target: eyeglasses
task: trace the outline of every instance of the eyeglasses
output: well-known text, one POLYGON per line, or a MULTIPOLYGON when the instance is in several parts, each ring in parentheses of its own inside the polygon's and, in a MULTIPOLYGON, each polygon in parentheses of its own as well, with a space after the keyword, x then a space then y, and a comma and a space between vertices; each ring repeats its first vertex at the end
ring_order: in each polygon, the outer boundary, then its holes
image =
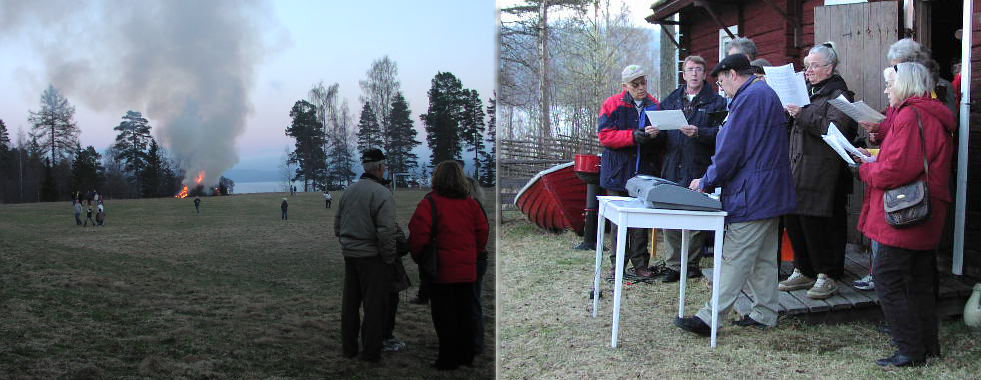
POLYGON ((804 70, 817 69, 817 68, 829 66, 831 64, 819 64, 815 63, 813 64, 805 64, 804 66, 804 70))
POLYGON ((685 72, 690 73, 694 73, 703 72, 706 70, 702 67, 692 67, 684 69, 685 72))
POLYGON ((717 87, 721 89, 722 87, 722 80, 720 79, 716 81, 716 83, 717 87))

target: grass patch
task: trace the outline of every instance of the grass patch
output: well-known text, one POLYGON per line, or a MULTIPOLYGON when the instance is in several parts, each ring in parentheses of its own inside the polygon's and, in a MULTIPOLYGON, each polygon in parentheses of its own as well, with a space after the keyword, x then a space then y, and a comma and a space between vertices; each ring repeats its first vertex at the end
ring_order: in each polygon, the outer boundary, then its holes
MULTIPOLYGON (((619 348, 610 348, 612 316, 612 283, 602 282, 603 296, 597 318, 592 318, 592 301, 587 298, 593 282, 594 252, 573 250, 582 240, 573 234, 548 234, 523 221, 508 221, 500 229, 499 337, 500 376, 509 379, 542 378, 757 378, 957 379, 977 378, 981 372, 981 335, 968 330, 961 320, 943 320, 941 331, 942 358, 931 360, 929 366, 921 368, 882 370, 873 361, 891 355, 894 349, 889 344, 889 337, 878 332, 873 322, 862 321, 832 325, 809 325, 792 318, 781 318, 777 328, 764 331, 734 327, 725 322, 720 332, 718 348, 710 349, 709 340, 677 329, 672 323, 677 313, 678 284, 634 284, 625 287, 621 313, 619 348)), ((711 296, 707 280, 689 281, 686 314, 694 313, 711 296)), ((609 260, 604 258, 603 271, 609 270, 609 260)), ((711 260, 705 259, 702 267, 711 266, 711 260)))
MULTIPOLYGON (((334 208, 324 209, 321 193, 302 193, 290 198, 290 221, 280 221, 280 192, 202 198, 201 214, 196 216, 191 199, 114 200, 106 203, 106 227, 77 227, 68 202, 0 205, 0 342, 0 378, 222 378, 245 379, 290 378, 490 378, 494 376, 494 313, 495 271, 493 261, 484 285, 484 303, 488 317, 485 354, 476 358, 474 367, 443 374, 429 369, 438 345, 428 307, 406 302, 416 291, 415 286, 402 294, 395 335, 407 341, 407 351, 384 354, 380 366, 342 358, 340 343, 340 303, 343 279, 343 257, 333 231, 334 208)), ((396 193, 398 221, 404 228, 424 192, 401 190, 396 193)), ((413 285, 418 285, 415 265, 405 258, 413 285)))

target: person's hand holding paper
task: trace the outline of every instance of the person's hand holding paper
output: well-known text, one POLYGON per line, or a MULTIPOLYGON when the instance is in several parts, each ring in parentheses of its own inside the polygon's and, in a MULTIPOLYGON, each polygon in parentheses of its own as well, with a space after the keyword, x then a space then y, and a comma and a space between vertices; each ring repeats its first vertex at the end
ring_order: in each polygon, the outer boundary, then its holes
POLYGON ((658 130, 676 130, 682 127, 690 125, 684 114, 681 110, 664 110, 660 111, 645 111, 649 120, 650 120, 652 125, 656 125, 658 130))

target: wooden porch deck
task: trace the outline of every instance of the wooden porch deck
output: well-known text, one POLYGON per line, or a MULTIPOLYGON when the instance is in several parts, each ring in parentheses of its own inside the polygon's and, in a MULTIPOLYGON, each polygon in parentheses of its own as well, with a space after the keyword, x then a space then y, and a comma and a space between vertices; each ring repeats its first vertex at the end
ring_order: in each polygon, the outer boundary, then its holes
MULTIPOLYGON (((840 322, 863 319, 881 319, 881 311, 875 291, 859 291, 850 286, 853 281, 861 278, 869 273, 870 256, 859 245, 849 244, 846 250, 845 273, 838 285, 839 293, 825 300, 814 300, 806 296, 806 289, 779 293, 780 315, 792 315, 810 322, 840 322)), ((937 304, 938 312, 942 318, 961 314, 966 301, 972 291, 973 282, 969 283, 964 279, 957 278, 948 271, 938 270, 939 280, 939 296, 937 304)), ((735 303, 736 310, 742 314, 748 313, 753 302, 749 290, 745 288, 735 303)), ((793 269, 793 262, 781 262, 781 273, 790 273, 793 269)), ((707 278, 711 278, 711 267, 703 270, 707 278)))

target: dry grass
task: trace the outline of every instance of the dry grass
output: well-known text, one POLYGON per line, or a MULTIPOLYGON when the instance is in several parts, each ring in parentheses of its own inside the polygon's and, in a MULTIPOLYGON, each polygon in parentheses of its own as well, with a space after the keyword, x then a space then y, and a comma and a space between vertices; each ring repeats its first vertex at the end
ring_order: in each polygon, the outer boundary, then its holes
MULTIPOLYGON (((700 378, 816 378, 820 379, 921 378, 961 379, 981 377, 981 336, 968 330, 960 320, 943 321, 941 334, 944 357, 923 368, 882 370, 873 362, 892 353, 888 337, 876 331, 874 322, 866 321, 835 325, 806 325, 792 318, 781 318, 778 328, 765 331, 729 326, 727 322, 720 331, 718 348, 712 350, 707 339, 680 330, 671 324, 677 312, 677 284, 633 284, 624 289, 619 348, 610 348, 612 313, 612 285, 604 281, 598 318, 591 318, 592 301, 588 299, 593 277, 594 251, 578 251, 571 249, 582 240, 571 233, 557 235, 544 233, 525 221, 507 222, 500 228, 499 339, 500 377, 510 379, 550 378, 655 378, 677 379, 700 378)), ((694 313, 709 297, 710 288, 705 280, 689 284, 686 314, 694 313)), ((604 258, 604 271, 609 269, 609 261, 604 258)))
MULTIPOLYGON (((400 377, 417 378, 494 377, 494 266, 485 280, 484 301, 488 308, 487 352, 476 359, 475 368, 446 373, 431 371, 427 365, 435 360, 437 343, 428 307, 406 302, 416 291, 415 285, 402 295, 395 335, 407 341, 407 351, 383 354, 382 363, 376 367, 340 356, 340 300, 342 289, 343 261, 332 227, 339 191, 333 209, 325 210, 319 193, 298 194, 290 199, 290 222, 280 222, 279 200, 284 194, 257 194, 202 198, 201 215, 194 215, 191 200, 161 199, 107 201, 107 226, 99 228, 76 228, 69 203, 0 205, 0 343, 0 378, 196 378, 264 379, 269 378, 359 378, 400 377)), ((424 191, 398 191, 398 220, 404 227, 424 191)), ((415 266, 406 258, 410 277, 416 282, 415 266)))

